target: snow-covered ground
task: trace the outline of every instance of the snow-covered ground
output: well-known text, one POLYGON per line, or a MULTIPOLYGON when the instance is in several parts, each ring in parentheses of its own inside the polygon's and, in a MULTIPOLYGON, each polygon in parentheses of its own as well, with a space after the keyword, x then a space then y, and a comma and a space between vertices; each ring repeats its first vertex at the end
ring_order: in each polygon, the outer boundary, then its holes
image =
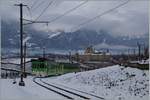
POLYGON ((18 83, 20 79, 17 79, 17 83, 15 84, 13 84, 13 80, 11 79, 0 79, 0 100, 65 100, 67 99, 57 94, 42 87, 41 87, 32 81, 32 77, 27 77, 29 78, 25 79, 25 87, 19 86, 18 83))
POLYGON ((149 71, 145 71, 134 68, 126 67, 128 68, 122 67, 124 66, 114 65, 116 66, 112 66, 105 68, 103 68, 85 72, 71 73, 53 78, 50 78, 42 79, 47 82, 56 84, 57 85, 70 87, 75 89, 87 92, 91 94, 92 94, 103 97, 104 98, 107 100, 149 100, 149 71))
MULTIPOLYGON (((1 63, 2 62, 5 63, 9 63, 20 64, 20 58, 11 58, 7 59, 2 59, 1 63)), ((30 60, 34 58, 26 58, 26 62, 30 61, 32 61, 30 60)))
MULTIPOLYGON (((106 100, 149 100, 149 71, 147 70, 142 70, 135 68, 119 66, 120 65, 115 65, 113 66, 84 72, 72 73, 71 73, 56 77, 46 78, 42 79, 43 81, 59 86, 59 87, 63 87, 67 89, 68 87, 71 88, 78 90, 83 91, 90 94, 96 95, 105 99, 106 100)), ((51 91, 45 89, 45 88, 41 87, 33 82, 32 79, 34 77, 29 77, 25 79, 26 86, 22 87, 18 86, 18 83, 20 79, 17 79, 17 84, 12 84, 13 80, 11 79, 0 79, 0 91, 1 89, 0 96, 0 100, 65 100, 67 99, 51 91)), ((96 99, 92 99, 90 100, 94 100, 96 99)))
MULTIPOLYGON (((9 69, 13 69, 20 70, 20 64, 19 66, 20 62, 20 58, 11 58, 7 59, 2 59, 1 63, 2 61, 1 66, 1 67, 9 69)), ((26 58, 26 63, 27 61, 26 66, 25 64, 26 71, 31 72, 31 62, 27 62, 29 61, 31 61, 32 58, 26 58)), ((3 71, 2 70, 2 72, 3 72, 3 71)), ((4 72, 5 72, 5 71, 4 70, 4 72)))
POLYGON ((150 60, 148 58, 147 60, 135 61, 131 61, 131 63, 135 63, 142 64, 149 64, 150 60))

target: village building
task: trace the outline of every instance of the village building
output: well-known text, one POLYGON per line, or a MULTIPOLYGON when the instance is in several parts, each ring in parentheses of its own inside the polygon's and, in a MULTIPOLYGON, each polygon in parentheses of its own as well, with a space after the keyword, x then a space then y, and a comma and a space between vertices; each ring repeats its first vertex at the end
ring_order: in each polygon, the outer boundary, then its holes
POLYGON ((107 61, 105 62, 110 61, 111 57, 111 55, 108 49, 106 52, 102 52, 94 50, 91 45, 89 48, 88 46, 85 50, 84 54, 79 55, 78 53, 75 54, 75 58, 78 62, 79 61, 83 62, 94 61, 104 62, 107 61))

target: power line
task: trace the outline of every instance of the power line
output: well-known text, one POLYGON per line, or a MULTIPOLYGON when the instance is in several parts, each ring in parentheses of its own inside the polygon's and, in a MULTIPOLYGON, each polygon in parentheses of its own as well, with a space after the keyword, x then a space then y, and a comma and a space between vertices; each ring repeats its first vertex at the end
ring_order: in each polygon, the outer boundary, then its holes
POLYGON ((117 6, 106 11, 96 16, 95 17, 88 20, 84 22, 79 24, 75 27, 72 28, 71 31, 74 29, 84 25, 91 22, 96 19, 108 13, 109 13, 114 10, 120 7, 121 7, 129 2, 131 0, 129 0, 125 2, 120 4, 117 6))
POLYGON ((49 23, 51 23, 55 21, 68 14, 75 10, 83 5, 89 1, 87 0, 82 3, 71 9, 63 13, 62 15, 58 16, 55 18, 49 21, 49 23))
POLYGON ((32 21, 32 14, 30 8, 31 7, 26 6, 29 13, 30 18, 32 21))
POLYGON ((47 8, 46 6, 41 13, 35 20, 35 21, 41 17, 48 8, 53 2, 54 1, 50 1, 48 5, 47 4, 47 8))
POLYGON ((39 1, 35 0, 32 4, 30 8, 32 9, 38 2, 39 1))
POLYGON ((35 4, 34 3, 32 7, 34 9, 32 10, 39 8, 41 4, 43 4, 46 0, 42 1, 38 4, 38 5, 34 7, 35 4))
MULTIPOLYGON (((50 23, 51 23, 55 21, 68 14, 80 7, 88 2, 90 0, 87 0, 82 3, 67 11, 62 14, 63 15, 58 16, 55 18, 47 22, 50 23)), ((40 18, 43 14, 48 8, 52 3, 54 1, 51 1, 48 5, 41 13, 35 20, 35 21, 40 18)), ((30 10, 30 14, 32 17, 30 9, 28 7, 29 12, 30 10)))
POLYGON ((33 20, 23 19, 24 20, 28 22, 29 23, 25 23, 22 25, 27 25, 37 23, 44 23, 48 24, 48 21, 37 21, 33 20))

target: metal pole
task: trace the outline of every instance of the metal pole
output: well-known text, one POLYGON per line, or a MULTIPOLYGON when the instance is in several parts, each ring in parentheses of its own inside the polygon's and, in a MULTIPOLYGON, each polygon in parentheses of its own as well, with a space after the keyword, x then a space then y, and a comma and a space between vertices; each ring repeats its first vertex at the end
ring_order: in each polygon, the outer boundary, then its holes
POLYGON ((141 58, 141 44, 137 42, 138 50, 139 61, 141 58))
POLYGON ((26 43, 25 41, 24 48, 24 64, 23 62, 24 66, 23 70, 24 74, 24 79, 26 76, 25 70, 26 60, 26 43))
POLYGON ((21 2, 20 7, 20 44, 21 42, 20 47, 20 59, 21 73, 21 78, 19 84, 21 86, 25 86, 25 84, 23 80, 23 5, 21 2))
POLYGON ((45 58, 45 47, 43 47, 43 58, 45 58))
POLYGON ((71 51, 69 51, 69 58, 70 64, 72 62, 71 55, 71 51))

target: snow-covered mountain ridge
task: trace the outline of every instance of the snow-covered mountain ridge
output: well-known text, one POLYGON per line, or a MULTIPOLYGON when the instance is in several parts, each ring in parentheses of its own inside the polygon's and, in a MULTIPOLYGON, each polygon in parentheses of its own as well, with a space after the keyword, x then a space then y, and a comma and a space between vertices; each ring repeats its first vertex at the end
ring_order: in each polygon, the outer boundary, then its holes
MULTIPOLYGON (((46 48, 61 49, 65 50, 74 49, 83 49, 90 45, 92 45, 98 47, 102 45, 100 45, 105 39, 105 43, 109 46, 109 45, 118 47, 119 44, 119 47, 122 46, 126 48, 127 47, 135 47, 137 46, 137 42, 142 43, 148 44, 148 34, 144 33, 143 37, 138 38, 136 37, 122 36, 113 36, 110 31, 109 33, 107 30, 101 30, 97 31, 91 30, 78 30, 73 32, 55 31, 57 32, 47 31, 49 32, 39 31, 36 30, 32 27, 27 27, 29 28, 24 28, 24 30, 26 37, 29 37, 27 42, 29 47, 34 48, 38 47, 43 48, 44 45, 46 48)), ((19 25, 18 23, 13 21, 9 21, 9 23, 3 20, 2 21, 2 29, 1 33, 2 41, 2 48, 19 48, 19 35, 20 37, 19 30, 19 25)), ((113 47, 115 48, 117 47, 113 47)))

